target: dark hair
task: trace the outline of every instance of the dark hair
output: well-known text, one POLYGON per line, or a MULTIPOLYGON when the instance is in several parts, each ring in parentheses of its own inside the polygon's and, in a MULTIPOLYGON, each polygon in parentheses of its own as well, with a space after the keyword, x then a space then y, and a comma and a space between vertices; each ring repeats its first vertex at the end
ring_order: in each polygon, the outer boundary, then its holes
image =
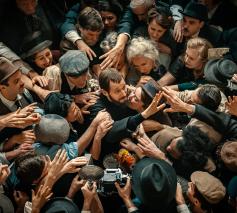
POLYGON ((177 145, 177 149, 182 153, 182 155, 180 159, 181 162, 184 167, 190 170, 203 170, 203 169, 207 162, 208 158, 211 154, 214 148, 214 145, 210 140, 207 134, 201 131, 198 127, 194 126, 187 126, 183 131, 182 138, 178 141, 177 145))
POLYGON ((119 72, 114 68, 108 68, 106 69, 100 73, 99 78, 99 84, 100 88, 108 92, 109 92, 110 88, 110 81, 114 83, 120 83, 123 78, 120 72, 119 72))
POLYGON ((79 15, 77 24, 84 29, 90 30, 93 31, 99 31, 103 30, 104 26, 102 19, 99 13, 96 9, 90 7, 86 7, 81 11, 79 15))
POLYGON ((212 207, 211 205, 203 196, 198 190, 196 186, 194 188, 194 197, 199 201, 201 205, 201 209, 207 211, 207 213, 211 213, 212 211, 212 207))
POLYGON ((96 8, 98 5, 98 0, 79 0, 79 2, 83 9, 86 7, 91 7, 96 8))
POLYGON ((209 109, 213 111, 216 111, 220 104, 221 100, 221 93, 218 87, 214 85, 208 84, 207 84, 200 86, 200 87, 197 92, 197 96, 198 96, 200 100, 202 105, 209 109))
POLYGON ((103 0, 99 0, 98 5, 98 11, 107 11, 112 13, 116 15, 117 17, 117 19, 119 19, 121 14, 122 14, 123 10, 123 8, 121 4, 116 0, 109 0, 105 1, 103 0))
POLYGON ((30 185, 41 176, 45 165, 45 162, 42 156, 38 156, 34 153, 27 153, 17 158, 15 162, 16 174, 16 175, 22 183, 30 185))
POLYGON ((147 19, 148 25, 154 18, 158 24, 165 29, 167 29, 171 28, 173 24, 173 20, 172 17, 167 14, 163 11, 157 9, 157 8, 153 8, 148 11, 148 14, 147 19))

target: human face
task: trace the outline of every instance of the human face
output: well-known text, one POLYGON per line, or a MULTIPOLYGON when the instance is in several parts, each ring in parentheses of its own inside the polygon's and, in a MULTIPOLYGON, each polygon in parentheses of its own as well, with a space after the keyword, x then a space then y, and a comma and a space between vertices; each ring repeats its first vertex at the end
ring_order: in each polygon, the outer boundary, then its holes
POLYGON ((109 31, 111 31, 115 29, 117 22, 117 17, 114 13, 107 11, 101 11, 100 14, 102 18, 104 24, 104 28, 109 31))
POLYGON ((178 151, 177 146, 178 141, 183 137, 176 137, 178 138, 174 138, 171 142, 166 148, 166 150, 169 154, 170 155, 175 159, 179 159, 181 157, 181 153, 178 151))
POLYGON ((23 93, 24 85, 24 84, 22 80, 22 75, 20 71, 18 70, 12 75, 8 78, 8 85, 1 85, 1 92, 4 97, 9 100, 14 101, 16 100, 17 95, 23 93))
POLYGON ((127 100, 127 92, 126 85, 124 79, 122 79, 119 83, 115 83, 111 81, 110 80, 109 88, 109 92, 104 91, 104 95, 112 102, 119 104, 122 104, 126 102, 127 100))
POLYGON ((133 13, 137 16, 138 20, 141 21, 146 22, 147 15, 148 11, 148 8, 146 6, 142 5, 140 6, 139 6, 135 8, 132 9, 133 13))
POLYGON ((42 69, 46 69, 48 67, 52 65, 53 57, 51 52, 49 48, 45 48, 45 49, 37 53, 36 52, 34 63, 35 61, 35 63, 38 67, 42 69))
POLYGON ((78 88, 84 88, 86 86, 88 77, 88 71, 84 73, 78 77, 74 77, 68 76, 68 80, 74 85, 78 88))
POLYGON ((159 42, 160 38, 163 36, 167 29, 163 28, 162 26, 158 24, 155 18, 148 24, 148 32, 150 39, 156 42, 159 42))
POLYGON ((194 18, 186 16, 184 16, 183 21, 183 33, 184 37, 186 37, 190 38, 199 32, 202 27, 203 27, 204 23, 204 22, 194 18))
POLYGON ((134 88, 134 90, 132 90, 128 96, 128 107, 139 112, 142 112, 143 110, 143 101, 142 103, 141 98, 142 88, 140 87, 136 87, 138 88, 134 88))
POLYGON ((72 122, 76 121, 79 115, 80 111, 79 107, 74 103, 76 102, 72 102, 68 110, 68 115, 67 113, 66 119, 67 121, 72 123, 72 122))
POLYGON ((202 65, 203 67, 203 62, 199 56, 199 54, 197 50, 196 49, 188 48, 187 47, 185 54, 184 60, 185 64, 186 67, 190 69, 201 69, 202 65))
POLYGON ((87 45, 92 46, 93 46, 98 42, 99 38, 100 35, 102 31, 93 31, 82 28, 78 28, 80 29, 81 36, 83 40, 87 45))
POLYGON ((155 63, 154 60, 143 56, 137 56, 133 57, 131 61, 133 65, 136 70, 143 74, 149 74, 154 67, 155 67, 155 63))
POLYGON ((191 96, 191 100, 192 104, 201 104, 200 100, 198 96, 198 90, 201 88, 198 88, 192 92, 191 96))
POLYGON ((36 10, 37 2, 37 0, 16 0, 16 4, 19 9, 25 14, 27 15, 31 15, 35 14, 36 10))

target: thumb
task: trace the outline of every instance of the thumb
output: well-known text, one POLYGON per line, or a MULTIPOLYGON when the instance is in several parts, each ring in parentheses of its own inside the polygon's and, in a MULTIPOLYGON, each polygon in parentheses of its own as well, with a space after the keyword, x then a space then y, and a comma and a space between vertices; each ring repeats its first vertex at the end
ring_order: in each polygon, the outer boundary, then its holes
POLYGON ((165 112, 171 113, 176 112, 175 110, 171 108, 166 108, 168 109, 164 109, 164 113, 165 112))

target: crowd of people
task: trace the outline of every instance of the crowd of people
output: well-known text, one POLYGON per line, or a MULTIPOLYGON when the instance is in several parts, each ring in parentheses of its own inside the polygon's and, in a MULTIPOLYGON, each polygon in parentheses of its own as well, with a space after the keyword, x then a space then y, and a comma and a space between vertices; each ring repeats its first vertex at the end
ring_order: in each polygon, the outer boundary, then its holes
POLYGON ((17 212, 32 213, 44 212, 121 213, 125 212, 134 213, 188 213, 237 212, 237 6, 235 2, 230 0, 171 0, 167 1, 147 0, 2 0, 0 4, 0 192, 0 212, 7 213, 17 212), (108 161, 116 161, 116 166, 128 175, 123 186, 117 180, 113 183, 116 191, 105 195, 97 190, 98 181, 82 178, 80 172, 92 162, 103 169, 108 169, 108 161))

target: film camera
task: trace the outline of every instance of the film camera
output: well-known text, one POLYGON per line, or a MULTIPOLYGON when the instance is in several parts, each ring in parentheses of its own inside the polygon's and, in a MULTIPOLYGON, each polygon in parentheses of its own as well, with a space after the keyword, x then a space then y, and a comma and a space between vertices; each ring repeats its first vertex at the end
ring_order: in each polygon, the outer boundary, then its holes
POLYGON ((125 186, 128 175, 127 174, 123 174, 122 170, 120 168, 112 169, 107 169, 103 170, 103 169, 97 166, 93 165, 87 165, 82 168, 79 172, 79 176, 80 178, 88 181, 91 182, 91 186, 94 180, 97 184, 97 192, 103 195, 107 196, 113 193, 117 193, 117 190, 114 184, 115 182, 119 182, 120 186, 125 186))

